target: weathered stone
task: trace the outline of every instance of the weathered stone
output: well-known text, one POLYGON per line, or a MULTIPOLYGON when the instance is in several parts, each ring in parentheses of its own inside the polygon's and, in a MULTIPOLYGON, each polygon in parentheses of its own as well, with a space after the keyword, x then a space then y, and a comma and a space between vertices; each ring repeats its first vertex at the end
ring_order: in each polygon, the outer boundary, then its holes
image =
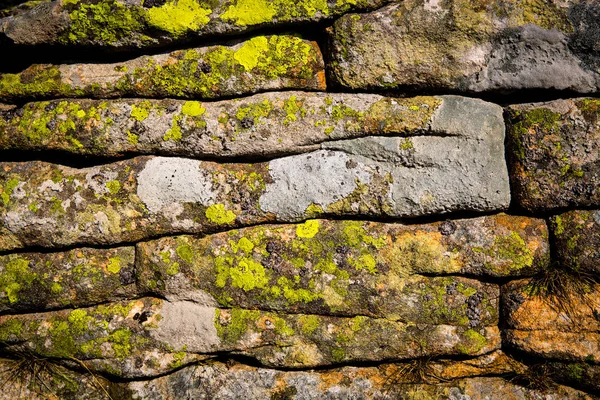
POLYGON ((600 211, 596 210, 574 210, 552 217, 550 223, 553 235, 557 258, 562 265, 583 273, 585 273, 600 277, 600 211))
POLYGON ((546 358, 573 361, 583 361, 600 364, 600 286, 587 286, 582 284, 581 293, 573 291, 547 292, 549 286, 567 285, 565 281, 546 282, 546 287, 541 287, 534 281, 522 280, 509 283, 503 289, 503 307, 506 323, 509 329, 505 330, 505 342, 511 347, 546 358))
POLYGON ((396 360, 451 355, 481 355, 500 348, 500 334, 496 325, 474 329, 449 325, 409 324, 389 320, 364 317, 345 318, 300 314, 275 313, 241 309, 219 309, 194 302, 180 301, 171 302, 150 298, 144 298, 139 300, 103 305, 91 308, 0 317, 0 339, 8 352, 27 350, 39 356, 62 359, 73 364, 77 359, 93 371, 100 371, 124 377, 150 376, 159 374, 217 353, 231 352, 251 357, 268 366, 289 367, 309 367, 324 366, 342 362, 396 360))
POLYGON ((57 253, 23 253, 0 256, 0 312, 7 311, 40 310, 56 308, 75 307, 89 305, 136 296, 137 292, 135 282, 134 257, 134 247, 123 247, 112 249, 93 249, 85 248, 57 253))
POLYGON ((276 159, 267 163, 243 164, 220 164, 180 158, 143 157, 90 168, 77 169, 40 162, 9 162, 0 164, 1 207, 0 222, 0 249, 5 250, 35 245, 50 247, 84 243, 104 244, 135 241, 159 234, 205 232, 271 221, 291 222, 322 215, 346 215, 408 217, 457 211, 490 211, 505 209, 510 201, 507 173, 503 155, 503 129, 499 107, 491 105, 472 112, 473 123, 463 123, 450 112, 467 108, 472 101, 454 97, 446 100, 449 105, 432 120, 432 130, 460 132, 466 137, 363 138, 327 143, 326 150, 276 159))
POLYGON ((0 20, 0 37, 13 43, 26 46, 43 44, 75 46, 90 46, 113 50, 121 50, 152 47, 169 43, 186 42, 194 38, 233 34, 252 30, 262 27, 284 26, 293 23, 315 22, 332 19, 346 12, 376 9, 390 0, 339 0, 334 2, 311 0, 297 2, 282 0, 275 1, 255 0, 228 0, 206 1, 184 0, 148 0, 136 2, 113 0, 64 0, 44 3, 35 7, 19 7, 12 12, 10 17, 0 20))
POLYGON ((294 36, 258 36, 228 47, 221 45, 176 51, 169 53, 141 57, 114 64, 89 64, 33 65, 20 73, 0 75, 0 101, 21 102, 28 99, 44 99, 60 97, 90 97, 94 98, 117 97, 185 97, 211 99, 227 96, 250 94, 266 90, 303 89, 325 90, 323 59, 317 44, 294 36))
MULTIPOLYGON (((166 100, 59 100, 26 104, 23 108, 0 110, 0 149, 46 150, 54 149, 76 153, 103 156, 114 156, 126 153, 151 153, 218 158, 248 156, 256 157, 305 152, 318 149, 323 142, 371 135, 444 136, 481 137, 481 132, 492 127, 471 126, 467 128, 438 121, 453 112, 473 113, 491 111, 487 103, 475 100, 462 100, 463 109, 455 110, 456 98, 449 96, 397 99, 375 95, 325 93, 285 92, 259 94, 246 98, 213 102, 166 100)), ((460 115, 450 116, 460 121, 460 115)))
POLYGON ((337 83, 351 89, 449 90, 464 92, 506 91, 528 89, 570 90, 585 93, 596 92, 600 87, 600 59, 597 42, 600 31, 596 22, 600 13, 600 9, 596 2, 572 0, 561 3, 550 1, 477 1, 455 0, 444 2, 410 0, 391 5, 369 14, 346 15, 337 20, 331 29, 330 46, 332 50, 331 78, 337 83))
POLYGON ((545 223, 539 220, 499 215, 495 216, 422 225, 407 225, 349 221, 310 220, 303 224, 259 226, 197 238, 187 236, 171 237, 138 244, 137 274, 140 290, 174 299, 208 302, 222 306, 346 316, 364 315, 406 322, 474 326, 497 322, 497 286, 459 277, 426 277, 418 274, 437 275, 464 273, 471 275, 500 276, 528 275, 548 265, 548 249, 545 223), (455 233, 446 236, 439 231, 447 223, 454 225, 455 233))
POLYGON ((465 378, 438 384, 405 384, 394 366, 375 368, 348 367, 323 371, 281 371, 256 368, 240 365, 227 366, 221 362, 182 369, 168 376, 144 382, 135 382, 127 384, 131 397, 153 400, 180 398, 209 399, 213 398, 237 400, 288 399, 494 399, 516 400, 521 399, 546 399, 550 400, 569 399, 594 399, 597 397, 563 386, 558 386, 545 390, 537 390, 521 386, 505 379, 494 377, 465 378))
POLYGON ((573 99, 511 106, 507 108, 508 134, 508 152, 513 192, 517 204, 529 211, 539 212, 568 207, 600 206, 600 99, 573 99))

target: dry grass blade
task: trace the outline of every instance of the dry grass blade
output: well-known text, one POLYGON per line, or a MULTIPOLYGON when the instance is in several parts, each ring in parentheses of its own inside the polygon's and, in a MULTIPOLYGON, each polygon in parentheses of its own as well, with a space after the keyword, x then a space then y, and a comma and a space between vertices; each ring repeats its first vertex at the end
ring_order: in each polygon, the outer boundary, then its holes
POLYGON ((530 296, 539 296, 558 313, 563 313, 572 320, 576 320, 578 305, 582 304, 589 308, 593 312, 596 306, 595 302, 590 295, 593 292, 600 290, 597 277, 591 274, 567 268, 561 268, 556 266, 546 269, 543 274, 533 278, 526 289, 530 296))

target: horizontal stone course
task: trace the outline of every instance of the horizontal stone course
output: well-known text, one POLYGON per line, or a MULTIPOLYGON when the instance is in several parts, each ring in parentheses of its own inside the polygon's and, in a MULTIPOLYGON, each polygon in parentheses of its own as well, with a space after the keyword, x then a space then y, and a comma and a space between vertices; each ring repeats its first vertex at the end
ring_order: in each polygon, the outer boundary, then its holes
POLYGON ((545 212, 556 209, 589 207, 600 206, 600 155, 600 99, 581 98, 511 106, 507 108, 507 147, 513 196, 517 205, 531 212, 545 212))
POLYGON ((198 99, 214 99, 252 94, 260 91, 293 89, 308 90, 322 90, 326 88, 322 55, 316 42, 304 40, 296 36, 282 35, 257 36, 233 45, 219 45, 179 50, 168 53, 143 56, 118 63, 95 64, 91 63, 52 65, 48 64, 33 64, 22 72, 0 74, 0 101, 21 103, 33 99, 47 99, 69 97, 112 98, 119 97, 174 97, 198 99))
POLYGON ((286 26, 292 24, 329 20, 346 12, 374 9, 390 1, 388 0, 362 0, 358 1, 338 0, 333 2, 310 0, 300 2, 249 0, 230 0, 204 1, 182 0, 129 2, 116 0, 62 0, 44 2, 35 6, 15 8, 6 18, 0 19, 0 37, 17 45, 47 45, 75 47, 92 47, 107 50, 123 51, 133 49, 142 49, 169 44, 184 43, 194 38, 214 39, 214 37, 245 32, 262 27, 286 26))
MULTIPOLYGON (((168 99, 164 100, 132 99, 106 100, 68 99, 30 103, 20 108, 7 109, 0 116, 0 149, 13 149, 43 151, 58 150, 79 154, 111 157, 134 153, 156 154, 219 158, 278 156, 317 150, 323 142, 375 135, 390 136, 459 136, 469 138, 484 137, 488 127, 462 126, 449 126, 447 114, 453 113, 460 98, 452 96, 418 97, 403 99, 364 94, 313 93, 292 91, 260 94, 244 98, 214 102, 205 102, 168 99)), ((461 112, 467 114, 484 114, 493 110, 492 106, 480 101, 463 99, 461 112)))
POLYGON ((574 0, 561 3, 553 2, 535 2, 523 0, 508 2, 498 0, 489 2, 458 0, 443 2, 427 2, 410 0, 387 6, 371 13, 346 15, 338 19, 330 30, 331 70, 332 82, 351 90, 454 91, 473 93, 540 89, 567 90, 583 93, 594 93, 600 88, 599 59, 597 44, 599 29, 597 24, 598 6, 596 2, 574 0))
POLYGON ((10 316, 0 316, 0 339, 10 352, 24 347, 38 356, 62 359, 67 361, 82 360, 91 370, 131 378, 161 374, 209 356, 229 352, 250 356, 266 366, 287 367, 318 367, 342 362, 398 360, 427 356, 462 355, 481 355, 500 348, 500 334, 496 325, 474 329, 450 325, 408 324, 389 320, 364 317, 346 318, 300 314, 277 313, 240 309, 219 309, 194 302, 180 301, 168 302, 153 298, 143 298, 135 301, 112 303, 89 308, 10 316))

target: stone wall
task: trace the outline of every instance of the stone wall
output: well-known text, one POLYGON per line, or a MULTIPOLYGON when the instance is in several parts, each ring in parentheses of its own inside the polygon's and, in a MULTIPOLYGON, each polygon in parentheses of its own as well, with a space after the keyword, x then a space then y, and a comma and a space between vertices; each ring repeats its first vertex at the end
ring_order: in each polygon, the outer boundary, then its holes
POLYGON ((600 4, 590 0, 402 0, 201 0, 9 0, 0 13, 0 281, 0 399, 597 399, 600 391, 600 125, 600 44, 600 4))

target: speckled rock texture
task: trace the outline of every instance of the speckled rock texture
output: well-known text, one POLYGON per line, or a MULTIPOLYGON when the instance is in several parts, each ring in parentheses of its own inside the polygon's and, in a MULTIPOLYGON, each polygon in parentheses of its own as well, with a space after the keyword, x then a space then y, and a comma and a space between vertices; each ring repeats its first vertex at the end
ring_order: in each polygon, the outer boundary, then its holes
POLYGON ((594 0, 405 0, 208 0, 7 0, 0 3, 0 133, 0 400, 235 400, 439 400, 600 400, 600 196, 598 133, 600 129, 600 5, 594 0))
POLYGON ((600 86, 598 47, 599 28, 597 22, 600 10, 596 1, 553 1, 549 0, 485 1, 452 0, 446 2, 409 0, 385 7, 372 13, 346 15, 335 21, 330 31, 332 81, 347 89, 456 91, 469 93, 494 92, 534 89, 566 90, 584 93, 595 93, 600 86))
POLYGON ((511 161, 511 178, 514 198, 518 205, 531 212, 542 212, 558 209, 600 206, 600 100, 589 98, 574 99, 512 106, 507 108, 507 121, 508 155, 511 161))

